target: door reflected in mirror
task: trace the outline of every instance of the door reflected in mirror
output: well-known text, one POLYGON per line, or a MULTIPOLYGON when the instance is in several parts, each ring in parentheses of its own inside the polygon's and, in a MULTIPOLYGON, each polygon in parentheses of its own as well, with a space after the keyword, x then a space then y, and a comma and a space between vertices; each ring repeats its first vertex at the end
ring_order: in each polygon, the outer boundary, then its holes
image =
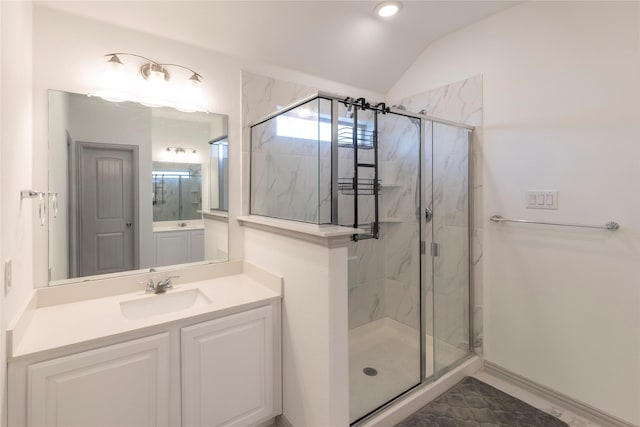
POLYGON ((168 108, 152 108, 129 102, 113 103, 99 98, 57 91, 49 91, 49 191, 57 194, 57 212, 49 208, 49 268, 50 284, 68 283, 82 277, 126 274, 155 267, 204 261, 215 262, 228 260, 228 216, 219 213, 228 210, 228 157, 227 116, 218 114, 188 113, 168 108))

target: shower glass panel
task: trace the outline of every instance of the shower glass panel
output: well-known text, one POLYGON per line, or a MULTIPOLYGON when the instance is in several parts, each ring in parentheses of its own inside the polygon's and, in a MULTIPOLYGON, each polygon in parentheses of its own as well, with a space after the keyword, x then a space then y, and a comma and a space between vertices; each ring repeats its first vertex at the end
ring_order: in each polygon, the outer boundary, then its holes
POLYGON ((416 387, 435 380, 470 354, 469 197, 469 176, 470 130, 402 110, 389 110, 382 104, 372 106, 362 98, 342 98, 319 93, 275 113, 251 127, 250 214, 321 224, 331 224, 357 228, 365 233, 354 233, 348 247, 348 298, 350 423, 358 423, 416 387))
MULTIPOLYGON (((349 244, 349 318, 350 422, 355 422, 421 383, 421 352, 420 225, 419 213, 420 153, 420 120, 395 114, 377 114, 379 184, 379 238, 354 241, 349 244)), ((372 195, 364 193, 358 197, 358 224, 370 223, 373 218, 372 195)), ((339 163, 340 177, 347 176, 353 171, 352 148, 340 147, 339 163)), ((352 201, 340 196, 340 212, 346 226, 353 215, 352 201)), ((373 129, 374 117, 372 112, 358 112, 358 125, 365 129, 373 129)), ((359 149, 358 163, 372 161, 373 150, 359 149)), ((361 179, 370 179, 365 167, 361 179)))
POLYGON ((251 128, 251 177, 250 210, 252 214, 319 224, 331 224, 331 141, 332 137, 331 100, 320 98, 316 98, 308 102, 285 111, 251 128))
POLYGON ((153 199, 153 221, 189 220, 202 218, 200 212, 202 204, 201 186, 201 164, 162 162, 154 161, 152 175, 153 199))
POLYGON ((432 176, 433 218, 431 222, 432 241, 434 245, 432 256, 433 358, 433 367, 436 379, 470 353, 470 308, 469 233, 469 176, 470 132, 462 128, 439 123, 431 123, 432 163, 432 176))

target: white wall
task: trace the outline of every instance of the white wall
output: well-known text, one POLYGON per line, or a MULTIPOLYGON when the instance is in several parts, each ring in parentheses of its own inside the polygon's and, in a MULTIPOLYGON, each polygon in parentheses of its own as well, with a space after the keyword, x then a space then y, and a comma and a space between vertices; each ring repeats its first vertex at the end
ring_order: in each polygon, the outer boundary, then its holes
POLYGON ((640 146, 637 141, 640 128, 640 71, 639 2, 529 2, 514 7, 454 33, 430 45, 388 94, 388 102, 476 74, 484 76, 484 210, 477 213, 486 225, 484 256, 485 359, 632 423, 640 424, 640 290, 637 267, 640 259, 640 199, 637 185, 640 180, 640 146), (488 217, 494 213, 510 217, 597 224, 616 219, 622 226, 618 232, 537 226, 488 224, 488 217), (560 194, 558 211, 537 211, 523 208, 526 190, 558 190, 560 194))
POLYGON ((347 272, 347 246, 332 248, 265 231, 247 228, 244 233, 245 256, 247 261, 284 277, 284 295, 282 316, 283 414, 292 426, 327 427, 349 426, 348 359, 347 272))
MULTIPOLYGON (((19 190, 31 187, 32 121, 32 59, 31 55, 32 39, 31 27, 32 7, 31 3, 15 2, 0 2, 0 89, 1 95, 0 114, 0 170, 1 174, 0 187, 0 200, 2 224, 0 228, 1 244, 1 260, 12 259, 13 286, 9 294, 4 297, 4 278, 0 290, 1 315, 0 346, 0 395, 2 402, 0 412, 1 425, 6 425, 6 403, 5 399, 6 375, 5 331, 8 323, 18 310, 31 290, 33 281, 32 234, 34 213, 38 204, 31 200, 20 201, 19 190)), ((5 277, 3 267, 1 277, 5 277)))
POLYGON ((19 194, 21 189, 30 189, 32 184, 32 94, 31 75, 32 71, 31 46, 31 24, 32 8, 29 3, 15 2, 2 2, 2 133, 1 159, 2 167, 2 260, 12 259, 13 286, 5 299, 3 318, 6 323, 14 316, 31 290, 33 278, 32 234, 37 214, 38 204, 37 199, 26 199, 22 202, 19 194))
POLYGON ((228 218, 212 218, 204 215, 203 219, 205 240, 208 244, 205 246, 204 257, 205 260, 209 260, 224 261, 228 259, 228 241, 229 237, 228 228, 228 218))

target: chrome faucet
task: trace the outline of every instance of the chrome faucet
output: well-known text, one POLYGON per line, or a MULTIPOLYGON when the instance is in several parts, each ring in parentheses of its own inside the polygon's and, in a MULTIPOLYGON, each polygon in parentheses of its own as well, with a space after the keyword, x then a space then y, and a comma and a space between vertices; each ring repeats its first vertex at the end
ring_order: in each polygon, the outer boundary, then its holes
POLYGON ((146 284, 145 293, 156 293, 154 294, 164 293, 168 289, 173 288, 172 279, 180 277, 178 276, 168 276, 154 284, 154 280, 151 278, 144 282, 140 282, 146 284))

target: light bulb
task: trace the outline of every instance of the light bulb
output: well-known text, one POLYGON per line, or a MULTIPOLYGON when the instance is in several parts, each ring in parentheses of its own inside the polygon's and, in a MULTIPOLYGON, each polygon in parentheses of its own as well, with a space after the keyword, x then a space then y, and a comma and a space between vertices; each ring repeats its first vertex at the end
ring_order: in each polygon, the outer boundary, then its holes
POLYGON ((146 83, 144 89, 146 96, 143 96, 140 103, 146 106, 152 107, 156 107, 168 104, 166 99, 167 93, 167 74, 162 66, 151 62, 148 69, 148 75, 146 76, 146 83))
POLYGON ((110 58, 107 62, 103 74, 103 78, 102 89, 95 92, 95 95, 102 97, 104 99, 115 102, 119 102, 127 100, 127 81, 123 64, 117 56, 112 54, 110 58))
POLYGON ((381 17, 385 18, 390 17, 396 14, 400 10, 401 6, 401 2, 389 1, 385 1, 385 2, 378 4, 375 9, 376 14, 381 17))
POLYGON ((104 77, 106 82, 112 82, 116 83, 121 81, 125 77, 124 70, 124 66, 117 56, 113 55, 107 62, 104 72, 104 77))
POLYGON ((205 111, 204 104, 204 98, 202 90, 201 76, 196 73, 194 73, 189 79, 183 92, 182 93, 181 99, 176 107, 179 110, 186 112, 205 111))

